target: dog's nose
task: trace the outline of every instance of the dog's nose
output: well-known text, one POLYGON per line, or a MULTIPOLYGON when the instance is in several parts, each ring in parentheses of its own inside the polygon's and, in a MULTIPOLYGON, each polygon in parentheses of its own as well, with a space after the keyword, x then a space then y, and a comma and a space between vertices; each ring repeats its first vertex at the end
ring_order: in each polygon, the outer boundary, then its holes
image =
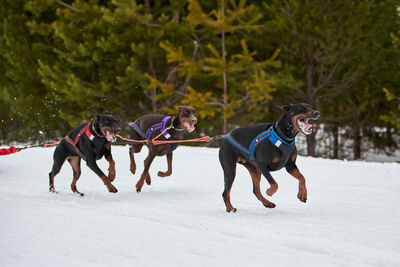
POLYGON ((191 120, 193 124, 196 124, 197 123, 197 119, 195 118, 191 120))
POLYGON ((120 131, 121 130, 120 127, 117 127, 115 131, 115 132, 117 135, 120 131))
POLYGON ((319 111, 315 111, 314 113, 314 117, 319 117, 320 116, 320 112, 319 111))

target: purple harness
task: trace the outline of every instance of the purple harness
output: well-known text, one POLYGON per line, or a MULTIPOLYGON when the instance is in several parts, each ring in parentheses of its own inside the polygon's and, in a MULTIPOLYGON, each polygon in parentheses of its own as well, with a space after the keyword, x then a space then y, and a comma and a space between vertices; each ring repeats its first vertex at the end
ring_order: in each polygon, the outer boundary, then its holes
POLYGON ((168 139, 172 136, 166 131, 166 125, 167 121, 171 118, 171 116, 167 116, 159 123, 157 123, 153 125, 147 129, 146 133, 143 132, 138 126, 135 122, 130 122, 129 125, 131 127, 145 139, 150 140, 151 136, 152 135, 154 131, 159 130, 162 132, 166 139, 168 139))

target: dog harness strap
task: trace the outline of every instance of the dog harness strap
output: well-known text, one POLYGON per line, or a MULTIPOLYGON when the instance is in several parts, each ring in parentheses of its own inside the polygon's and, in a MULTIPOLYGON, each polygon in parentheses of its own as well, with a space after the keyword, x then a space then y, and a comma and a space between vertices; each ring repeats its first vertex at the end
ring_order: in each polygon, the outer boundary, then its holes
POLYGON ((256 148, 260 143, 263 140, 267 138, 273 144, 281 151, 287 161, 288 156, 293 152, 295 146, 291 146, 296 142, 294 140, 289 143, 285 141, 280 137, 276 134, 273 128, 272 124, 267 130, 260 133, 251 141, 248 149, 246 148, 237 141, 229 134, 223 137, 227 140, 233 145, 246 154, 252 162, 254 159, 254 153, 256 148))
POLYGON ((159 130, 162 132, 166 139, 172 138, 171 137, 171 135, 165 130, 170 128, 166 128, 166 125, 169 119, 171 119, 171 116, 167 116, 163 118, 163 120, 159 123, 157 123, 153 125, 147 129, 146 133, 143 132, 138 126, 135 122, 130 122, 129 125, 130 126, 145 139, 150 140, 152 135, 154 131, 159 130))
POLYGON ((249 150, 244 147, 235 140, 231 135, 232 134, 229 134, 225 136, 226 141, 227 140, 233 145, 248 155, 250 155, 250 154, 249 150))
POLYGON ((90 131, 90 127, 87 127, 86 131, 85 132, 85 133, 90 140, 93 141, 94 137, 95 137, 90 131))
POLYGON ((254 138, 249 147, 250 152, 249 155, 250 160, 254 160, 254 151, 257 145, 264 139, 268 137, 269 139, 271 135, 271 128, 267 129, 269 130, 263 132, 254 138))
POLYGON ((144 134, 143 132, 137 125, 135 122, 130 122, 129 125, 131 127, 144 138, 147 139, 146 136, 145 132, 144 134))
POLYGON ((77 146, 77 144, 81 136, 85 133, 91 141, 95 137, 92 135, 90 131, 90 127, 89 127, 91 123, 89 122, 82 128, 76 136, 74 140, 74 141, 67 135, 65 138, 67 142, 68 142, 75 148, 78 153, 80 152, 77 146))
POLYGON ((69 143, 75 148, 76 152, 79 152, 79 150, 76 145, 77 144, 73 142, 75 141, 71 141, 73 140, 67 135, 65 138, 68 143, 69 143))
POLYGON ((166 139, 168 139, 172 136, 166 131, 166 125, 167 121, 172 117, 170 116, 166 116, 162 121, 162 128, 161 130, 166 139))
POLYGON ((85 125, 79 132, 77 136, 76 136, 74 141, 75 145, 77 144, 81 136, 89 127, 89 124, 91 123, 89 123, 85 125))

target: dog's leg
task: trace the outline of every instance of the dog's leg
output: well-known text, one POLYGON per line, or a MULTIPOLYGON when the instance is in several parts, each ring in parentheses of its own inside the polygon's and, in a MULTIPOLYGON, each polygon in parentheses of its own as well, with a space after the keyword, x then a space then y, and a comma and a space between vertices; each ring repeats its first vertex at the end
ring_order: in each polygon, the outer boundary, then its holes
MULTIPOLYGON (((49 192, 57 193, 55 190, 54 184, 54 180, 55 176, 59 173, 68 155, 66 152, 67 148, 66 148, 64 143, 60 143, 56 148, 54 152, 53 159, 54 160, 51 172, 49 174, 49 192)), ((62 142, 64 141, 63 139, 62 142)))
POLYGON ((134 155, 135 153, 139 153, 141 150, 143 145, 139 144, 140 145, 134 144, 129 148, 130 162, 130 170, 132 174, 135 174, 136 172, 136 165, 134 155))
POLYGON ((260 169, 254 166, 247 162, 243 164, 246 167, 250 174, 252 179, 253 185, 253 192, 257 198, 258 199, 260 200, 265 207, 270 208, 274 208, 276 205, 273 203, 267 200, 262 194, 260 190, 261 173, 260 169))
POLYGON ((166 155, 167 159, 167 163, 168 167, 167 172, 163 172, 159 171, 158 174, 158 176, 162 177, 166 177, 171 175, 172 173, 172 157, 173 153, 171 152, 166 155))
POLYGON ((269 170, 267 166, 261 162, 257 162, 257 165, 260 169, 263 175, 267 180, 270 185, 270 187, 266 192, 268 196, 272 196, 278 189, 278 185, 271 175, 269 170))
POLYGON ((87 166, 99 176, 108 189, 109 192, 114 193, 118 192, 118 191, 111 183, 109 179, 101 170, 98 166, 94 158, 88 158, 86 164, 87 162, 87 166))
POLYGON ((109 164, 108 173, 108 178, 110 182, 114 181, 116 175, 115 166, 115 162, 113 159, 111 152, 111 145, 108 143, 104 145, 105 153, 104 155, 106 160, 107 160, 109 164))
POLYGON ((73 192, 79 194, 80 196, 84 196, 84 194, 78 191, 76 186, 76 182, 77 182, 81 174, 81 170, 80 166, 81 158, 79 157, 72 157, 68 159, 69 162, 72 167, 73 171, 73 180, 71 186, 71 188, 73 192))
POLYGON ((303 202, 306 202, 307 198, 307 191, 304 177, 300 172, 295 164, 297 156, 297 152, 295 152, 291 157, 286 167, 287 172, 290 174, 299 181, 299 188, 297 196, 298 199, 303 202))
POLYGON ((232 206, 230 199, 230 192, 235 178, 236 172, 236 161, 235 156, 234 156, 232 151, 229 150, 223 142, 220 149, 219 153, 219 157, 220 163, 223 169, 224 175, 224 190, 222 194, 223 199, 225 203, 227 212, 231 212, 231 211, 235 212, 238 210, 232 206))
POLYGON ((146 183, 150 185, 151 183, 151 179, 149 173, 149 169, 151 164, 155 157, 155 154, 151 151, 153 150, 149 149, 149 153, 147 157, 144 162, 144 169, 142 174, 136 185, 136 191, 139 192, 140 192, 145 180, 146 180, 146 183))
POLYGON ((304 177, 300 172, 296 166, 295 168, 288 172, 290 174, 299 181, 299 188, 297 196, 298 199, 303 202, 306 202, 307 198, 307 191, 304 177))

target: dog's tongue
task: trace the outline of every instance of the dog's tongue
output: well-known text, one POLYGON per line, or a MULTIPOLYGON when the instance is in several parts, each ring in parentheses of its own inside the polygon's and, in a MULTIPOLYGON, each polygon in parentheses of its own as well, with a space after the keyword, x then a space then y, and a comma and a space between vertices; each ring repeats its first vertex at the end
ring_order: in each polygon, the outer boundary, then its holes
POLYGON ((186 123, 185 121, 184 126, 188 132, 191 132, 195 130, 195 129, 194 125, 192 125, 187 122, 186 123))
POLYGON ((115 135, 114 134, 109 132, 110 131, 106 131, 106 139, 109 141, 114 142, 115 140, 115 135))
POLYGON ((311 134, 312 132, 312 124, 310 124, 305 121, 301 122, 298 122, 299 127, 300 127, 305 134, 311 134))

